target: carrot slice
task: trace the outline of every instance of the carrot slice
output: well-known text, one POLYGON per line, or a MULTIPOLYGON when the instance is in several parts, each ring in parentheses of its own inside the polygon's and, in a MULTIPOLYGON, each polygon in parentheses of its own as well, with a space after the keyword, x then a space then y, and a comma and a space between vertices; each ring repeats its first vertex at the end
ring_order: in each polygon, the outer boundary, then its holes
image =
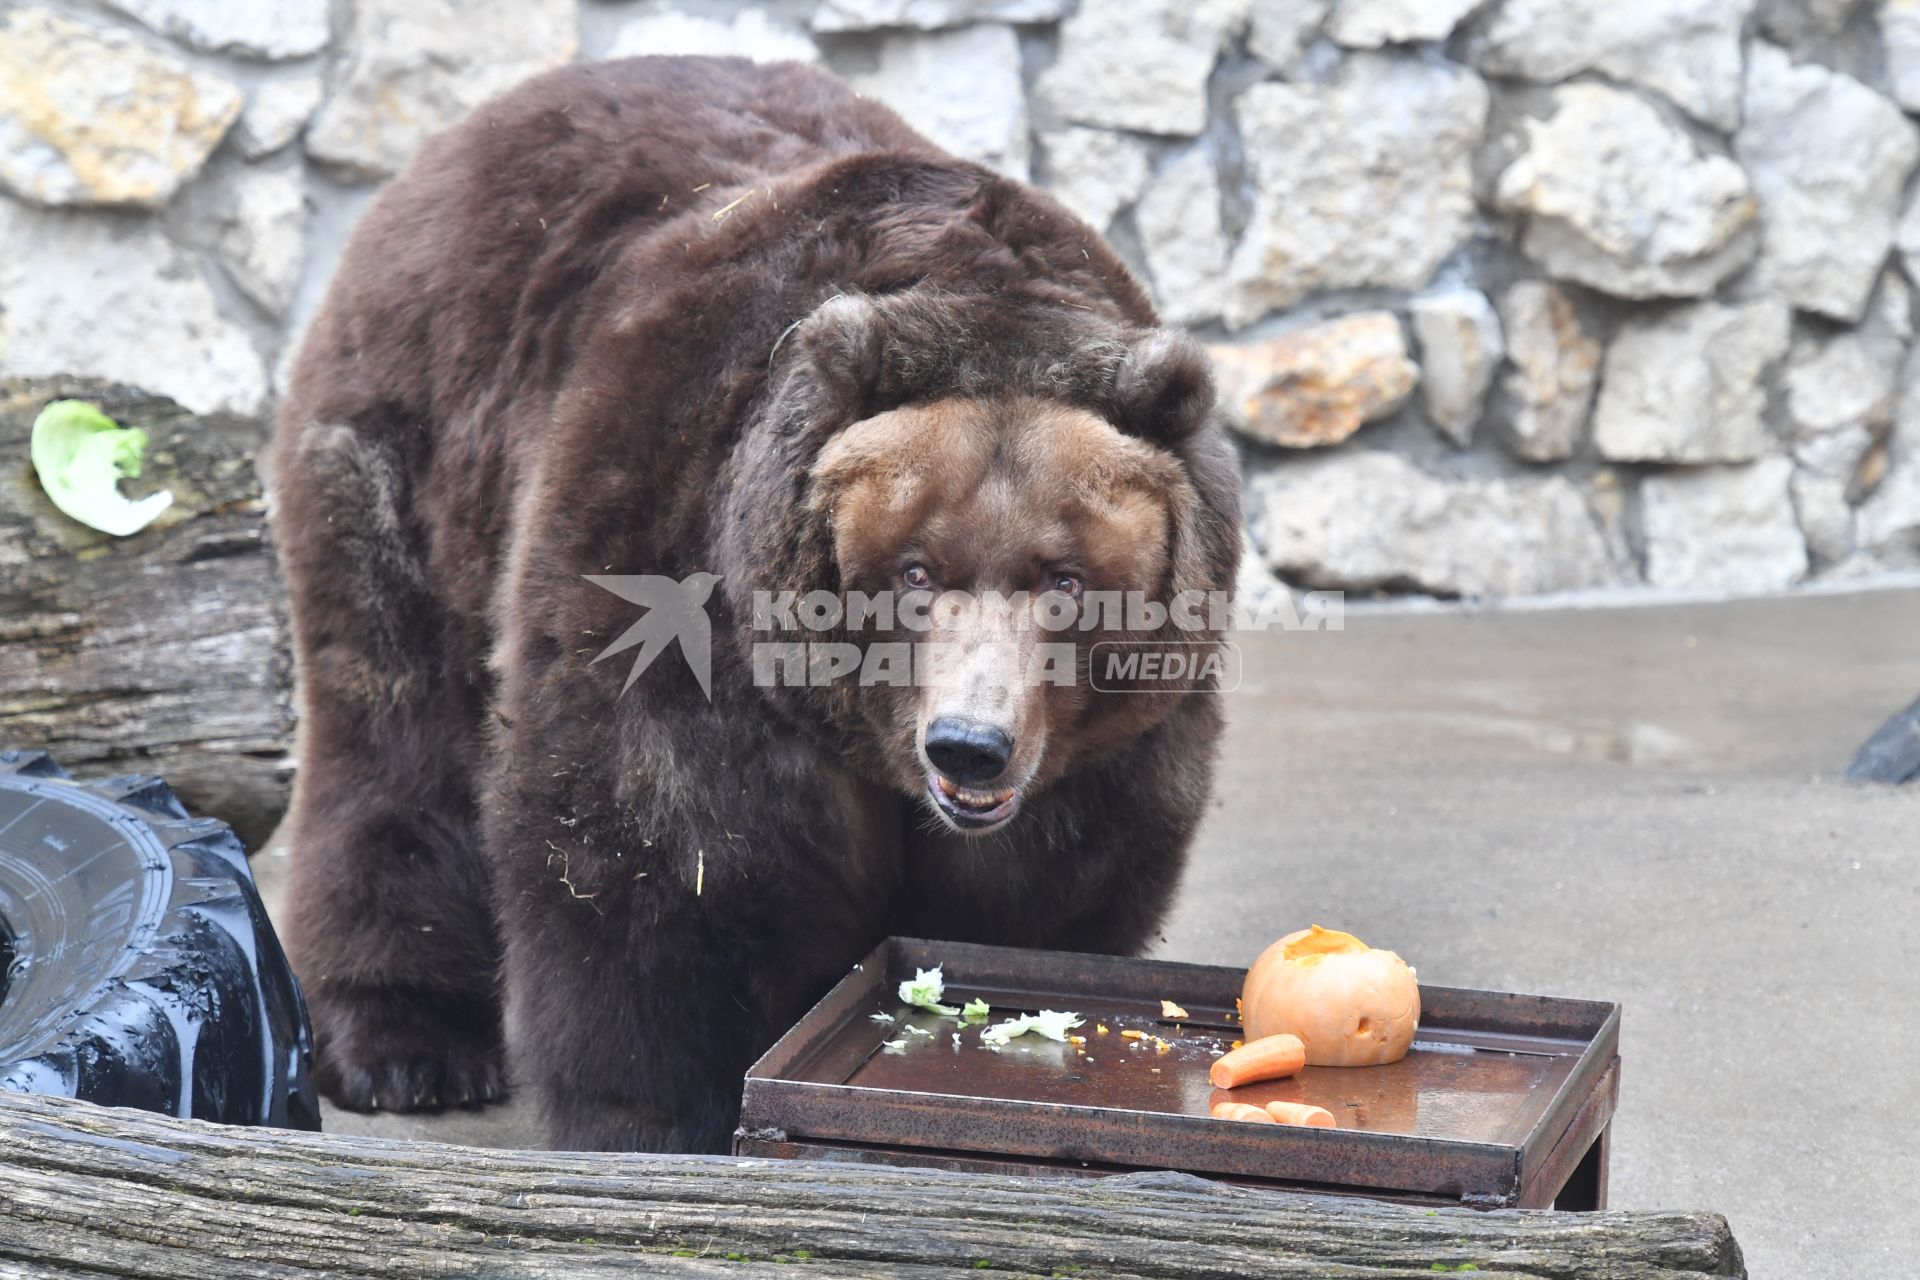
POLYGON ((1333 1114, 1323 1108, 1306 1104, 1275 1100, 1265 1104, 1265 1110, 1272 1119, 1282 1124, 1315 1127, 1337 1127, 1333 1114))
POLYGON ((1212 1104, 1211 1114, 1217 1119, 1246 1121, 1258 1123, 1277 1123, 1276 1119, 1266 1111, 1252 1104, 1229 1101, 1223 1101, 1212 1104))
POLYGON ((1213 1086, 1225 1089, 1256 1082, 1276 1079, 1296 1073, 1305 1065, 1305 1046, 1298 1037, 1288 1034, 1278 1034, 1250 1041, 1215 1060, 1211 1065, 1209 1075, 1213 1086))

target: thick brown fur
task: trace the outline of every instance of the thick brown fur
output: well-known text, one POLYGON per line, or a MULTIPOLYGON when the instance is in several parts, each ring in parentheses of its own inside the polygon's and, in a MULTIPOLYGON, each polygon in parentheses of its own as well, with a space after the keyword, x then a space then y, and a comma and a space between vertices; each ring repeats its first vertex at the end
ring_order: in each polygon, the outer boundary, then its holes
MULTIPOLYGON (((1128 480, 1165 510, 1121 512, 1105 528, 1152 530, 1166 545, 1123 557, 1155 592, 1229 587, 1238 553, 1236 479, 1199 349, 1161 328, 1142 292, 1098 236, 1040 193, 939 152, 886 110, 811 69, 727 59, 638 59, 567 69, 530 82, 431 143, 365 216, 305 341, 279 421, 274 523, 293 596, 302 709, 289 941, 315 1017, 321 1087, 345 1106, 404 1108, 487 1101, 504 1090, 503 1025, 559 1147, 721 1150, 734 1123, 743 1068, 865 950, 889 933, 1116 952, 1141 948, 1168 904, 1208 793, 1220 715, 1212 692, 1048 696, 1049 769, 1004 829, 972 839, 937 824, 902 772, 912 716, 892 693, 753 686, 753 592, 845 587, 829 490, 852 474, 822 453, 849 426, 904 407, 958 404, 1010 440, 1069 420, 1138 441, 1128 480), (639 613, 586 574, 714 575, 712 701, 671 651, 622 694, 627 660, 592 661, 639 613)), ((1042 506, 1098 468, 1022 462, 1061 451, 1012 449, 1009 474, 1042 506)))

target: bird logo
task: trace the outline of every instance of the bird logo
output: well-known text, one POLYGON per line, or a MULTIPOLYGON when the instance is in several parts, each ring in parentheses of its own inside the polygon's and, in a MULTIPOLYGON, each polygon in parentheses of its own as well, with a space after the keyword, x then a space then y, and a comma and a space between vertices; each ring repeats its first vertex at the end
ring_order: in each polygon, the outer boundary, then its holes
POLYGON ((629 602, 642 606, 648 611, 591 661, 590 666, 639 645, 639 650, 620 693, 624 694, 667 647, 676 641, 705 697, 711 702, 711 622, 705 606, 720 576, 698 571, 681 580, 659 575, 584 575, 587 580, 629 602))

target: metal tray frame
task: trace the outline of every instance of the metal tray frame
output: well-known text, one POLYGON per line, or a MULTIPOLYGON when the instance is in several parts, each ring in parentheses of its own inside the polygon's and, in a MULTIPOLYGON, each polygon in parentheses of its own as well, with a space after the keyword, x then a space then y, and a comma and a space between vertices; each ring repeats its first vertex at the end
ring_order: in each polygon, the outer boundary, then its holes
POLYGON ((1531 1098, 1511 1131, 1496 1141, 1469 1141, 1357 1130, 1235 1124, 1197 1115, 877 1088, 846 1083, 892 1032, 869 1023, 872 1042, 856 1060, 846 1056, 849 1029, 917 967, 944 964, 949 984, 1007 1007, 1076 1007, 1076 1000, 1157 1014, 1162 998, 1185 1004, 1197 1018, 1233 1008, 1245 971, 1182 963, 894 938, 878 946, 760 1059, 746 1076, 735 1154, 838 1159, 1086 1176, 1166 1167, 1239 1182, 1488 1207, 1604 1208, 1608 1127, 1617 1097, 1619 1008, 1611 1003, 1422 985, 1422 1039, 1573 1057, 1575 1063, 1530 1124, 1524 1120, 1539 1102, 1531 1098), (835 1040, 843 1046, 838 1062, 822 1059, 835 1040))

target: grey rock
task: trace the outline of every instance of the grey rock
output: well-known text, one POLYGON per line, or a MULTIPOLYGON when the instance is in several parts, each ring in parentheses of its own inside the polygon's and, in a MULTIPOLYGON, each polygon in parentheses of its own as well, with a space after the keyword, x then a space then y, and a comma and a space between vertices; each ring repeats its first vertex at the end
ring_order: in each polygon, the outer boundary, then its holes
POLYGON ((239 114, 243 95, 233 84, 123 33, 98 29, 39 7, 0 12, 0 188, 41 204, 162 206, 203 164, 239 114))
POLYGON ((291 303, 304 266, 307 213, 303 183, 297 171, 273 173, 252 172, 236 186, 232 221, 223 225, 214 249, 240 289, 272 316, 283 317, 291 303))
POLYGON ((809 21, 813 29, 820 32, 844 32, 906 27, 927 30, 955 27, 981 21, 1012 23, 1042 23, 1060 20, 1071 10, 1071 0, 820 0, 809 21))
POLYGON ((1540 82, 1557 82, 1587 70, 1658 92, 1692 116, 1727 132, 1740 123, 1741 34, 1752 0, 1509 0, 1499 8, 1473 55, 1474 64, 1489 74, 1519 77, 1540 82))
POLYGON ((1787 354, 1791 320, 1785 303, 1770 298, 1735 306, 1705 302, 1625 323, 1608 350, 1601 393, 1594 421, 1595 444, 1603 457, 1616 461, 1655 462, 1742 462, 1755 459, 1773 446, 1765 420, 1767 371, 1787 354))
POLYGON ((1640 493, 1647 582, 1660 587, 1749 593, 1779 590, 1803 579, 1809 570, 1808 548, 1797 521, 1790 489, 1793 466, 1788 459, 1775 456, 1743 465, 1694 468, 1645 477, 1640 493))
POLYGON ((1850 508, 1842 521, 1838 507, 1858 488, 1865 488, 1863 470, 1877 440, 1885 435, 1895 416, 1901 368, 1913 330, 1911 290, 1891 269, 1884 276, 1862 326, 1823 336, 1806 335, 1794 343, 1781 384, 1794 457, 1799 466, 1794 483, 1795 503, 1815 561, 1824 568, 1839 563, 1851 552, 1853 523, 1850 508))
POLYGON ((1190 324, 1220 316, 1224 305, 1229 244, 1222 224, 1220 179, 1211 151, 1203 144, 1187 149, 1154 178, 1136 207, 1136 219, 1162 317, 1171 323, 1190 324))
POLYGON ((1837 480, 1851 492, 1858 481, 1863 468, 1876 443, 1876 436, 1866 426, 1848 426, 1795 443, 1791 452, 1802 470, 1837 480))
POLYGON ((1018 39, 1011 26, 982 24, 958 29, 929 32, 903 31, 881 37, 874 69, 847 78, 854 88, 887 104, 930 139, 958 156, 983 163, 1023 181, 1030 176, 1031 142, 1018 39))
POLYGON ((0 199, 0 376, 44 377, 65 374, 99 377, 132 384, 172 399, 195 412, 258 413, 266 393, 265 366, 245 332, 222 316, 198 261, 168 241, 150 218, 123 213, 46 211, 0 199))
POLYGON ((1619 580, 1598 525, 1576 488, 1564 477, 1554 475, 1485 480, 1449 480, 1427 474, 1399 455, 1373 451, 1343 451, 1258 467, 1248 479, 1246 496, 1252 534, 1268 565, 1289 582, 1344 589, 1407 588, 1450 596, 1501 597, 1593 588, 1619 580))
POLYGON ((1145 188, 1150 172, 1150 151, 1143 141, 1122 133, 1083 127, 1069 127, 1042 135, 1045 185, 1069 210, 1103 233, 1117 212, 1135 202, 1145 188))
POLYGON ((225 164, 187 194, 177 219, 185 238, 214 254, 242 292, 271 316, 283 317, 293 298, 304 264, 307 209, 303 178, 297 166, 270 170, 225 164))
POLYGON ((1825 569, 1845 561, 1855 551, 1855 514, 1849 502, 1847 482, 1816 471, 1795 469, 1790 484, 1790 495, 1812 568, 1825 569))
POLYGON ((104 0, 111 7, 156 32, 200 50, 274 61, 306 57, 325 49, 330 37, 328 0, 104 0))
POLYGON ((1497 420, 1501 441, 1517 456, 1533 461, 1561 460, 1571 456, 1584 434, 1601 356, 1601 347, 1586 331, 1570 299, 1558 287, 1546 282, 1524 281, 1509 287, 1500 297, 1499 310, 1510 368, 1501 382, 1503 406, 1497 420))
POLYGON ((1880 350, 1860 332, 1845 332, 1825 339, 1797 344, 1782 380, 1788 414, 1798 436, 1806 438, 1854 427, 1872 430, 1890 422, 1900 353, 1880 350))
POLYGON ((1290 66, 1322 26, 1333 0, 1252 0, 1247 46, 1255 55, 1273 66, 1283 68, 1290 66))
POLYGON ((1818 577, 1823 582, 1833 582, 1851 579, 1872 579, 1886 574, 1892 566, 1876 556, 1857 550, 1844 560, 1819 570, 1818 577))
POLYGON ((317 75, 269 82, 255 90, 248 100, 230 136, 234 147, 244 159, 256 160, 272 154, 294 141, 305 127, 323 97, 325 85, 317 75))
POLYGON ((1908 202, 1896 229, 1896 246, 1909 283, 1920 285, 1920 189, 1916 189, 1913 199, 1908 202))
POLYGON ((1506 350, 1497 314, 1485 295, 1473 289, 1458 289, 1414 299, 1408 309, 1422 369, 1422 391, 1429 420, 1444 436, 1463 449, 1471 444, 1474 431, 1485 409, 1488 394, 1506 350))
POLYGON ((356 0, 343 46, 349 52, 332 96, 306 135, 306 149, 315 159, 357 175, 377 177, 398 171, 427 136, 458 121, 476 107, 535 74, 566 64, 578 50, 574 0, 356 0))
POLYGON ((1878 0, 1876 12, 1886 63, 1887 76, 1895 99, 1908 112, 1920 110, 1920 0, 1878 0))
POLYGON ((1814 52, 1822 43, 1839 35, 1864 0, 1759 0, 1755 10, 1755 19, 1759 30, 1772 40, 1800 55, 1814 52))
POLYGON ((1251 0, 1084 0, 1078 11, 1061 25, 1058 57, 1037 82, 1036 92, 1063 118, 1077 123, 1171 136, 1196 136, 1207 125, 1207 80, 1221 51, 1247 24, 1251 0))
POLYGON ((1859 548, 1887 566, 1908 569, 1920 568, 1920 352, 1910 355, 1902 374, 1894 424, 1884 447, 1868 454, 1856 477, 1856 486, 1872 490, 1857 507, 1856 541, 1859 548))
POLYGON ((605 56, 611 58, 658 55, 737 56, 760 62, 782 61, 819 62, 821 53, 810 36, 800 28, 778 22, 759 9, 740 10, 728 21, 667 9, 632 17, 615 32, 605 56))
POLYGON ((1486 0, 1342 0, 1328 27, 1329 36, 1344 46, 1371 49, 1390 44, 1443 40, 1463 18, 1483 4, 1486 0))
POLYGON ((1813 64, 1793 65, 1784 50, 1757 41, 1749 54, 1745 85, 1745 119, 1735 139, 1735 152, 1747 170, 1762 209, 1763 239, 1752 287, 1780 295, 1798 307, 1852 323, 1860 319, 1893 239, 1905 183, 1920 155, 1920 135, 1894 104, 1855 80, 1813 64))
POLYGON ((1858 547, 1889 567, 1920 569, 1920 464, 1895 465, 1882 483, 1856 510, 1855 540, 1858 547))
POLYGON ((1253 342, 1210 346, 1224 413, 1237 431, 1264 442, 1292 448, 1318 447, 1341 443, 1366 423, 1387 417, 1406 403, 1420 379, 1420 368, 1409 358, 1398 319, 1391 312, 1373 311, 1350 314, 1253 342))
POLYGON ((1234 291, 1225 320, 1239 326, 1321 289, 1378 287, 1413 290, 1425 285, 1443 260, 1470 236, 1475 218, 1470 161, 1489 110, 1487 89, 1477 76, 1459 66, 1363 53, 1348 59, 1331 85, 1258 84, 1237 99, 1255 195, 1247 227, 1230 265, 1234 291))
POLYGON ((1751 261, 1759 245, 1755 203, 1745 173, 1726 157, 1702 154, 1690 138, 1635 94, 1599 84, 1579 83, 1554 90, 1550 116, 1526 123, 1527 151, 1500 176, 1496 197, 1499 208, 1527 218, 1523 249, 1552 275, 1627 298, 1704 295, 1751 261))
POLYGON ((1914 287, 1890 266, 1883 274, 1869 307, 1866 331, 1875 335, 1875 340, 1903 349, 1916 334, 1914 287))
POLYGON ((1272 593, 1288 591, 1286 585, 1265 563, 1252 539, 1243 528, 1241 540, 1242 552, 1238 563, 1233 591, 1237 601, 1255 608, 1272 593))
POLYGON ((1619 473, 1611 468, 1603 467, 1593 473, 1586 488, 1585 497, 1599 527, 1613 564, 1623 581, 1638 581, 1639 571, 1633 540, 1633 517, 1630 510, 1631 496, 1619 473))

